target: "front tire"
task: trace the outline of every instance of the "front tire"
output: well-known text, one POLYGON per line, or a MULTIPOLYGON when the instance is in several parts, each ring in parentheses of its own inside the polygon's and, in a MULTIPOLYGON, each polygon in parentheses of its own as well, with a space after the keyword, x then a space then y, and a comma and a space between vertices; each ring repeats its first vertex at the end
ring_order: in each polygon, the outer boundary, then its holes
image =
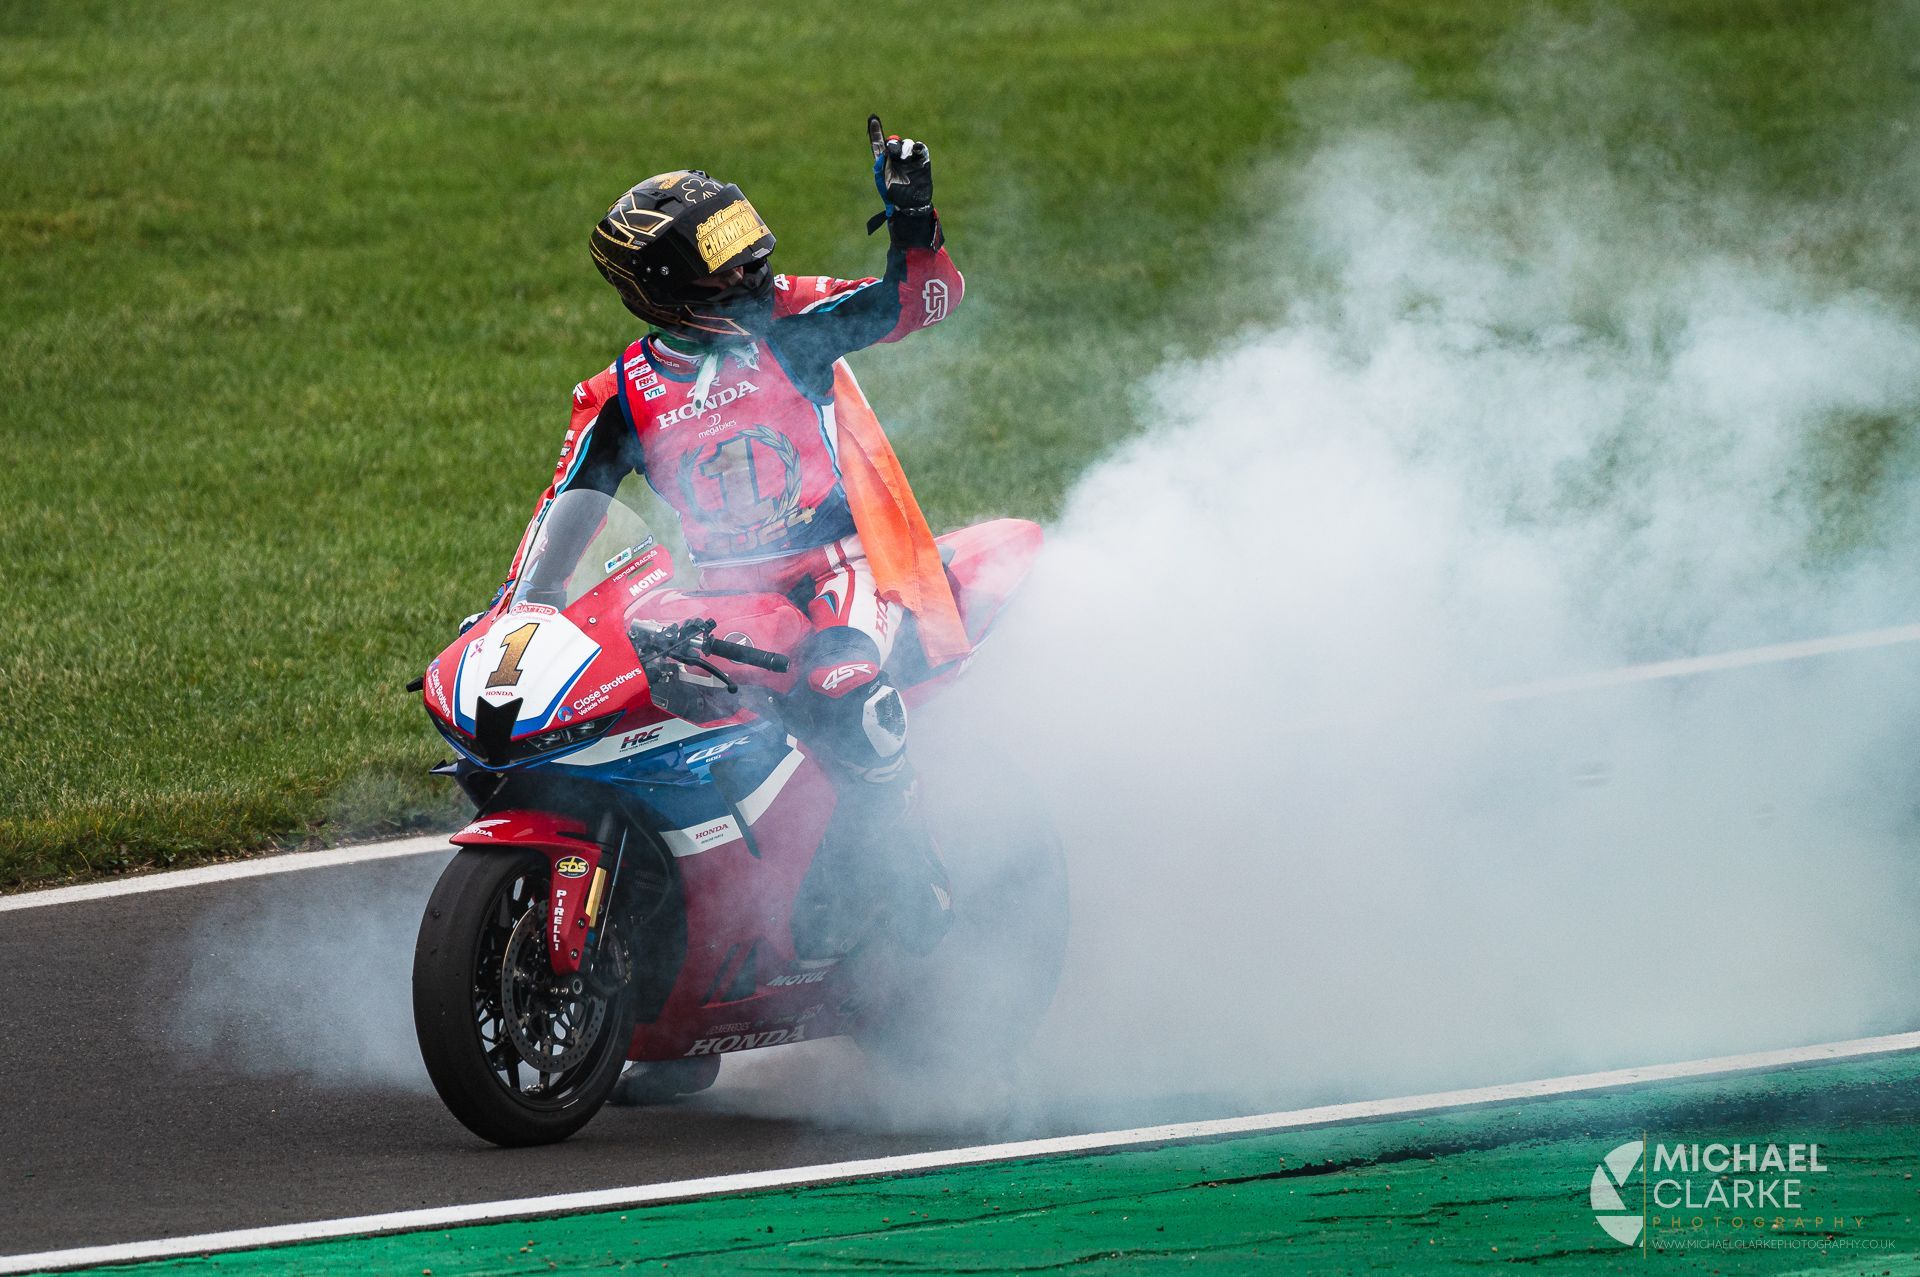
POLYGON ((601 1108, 619 1077, 635 1018, 625 942, 617 926, 602 937, 601 974, 618 976, 615 992, 603 996, 552 974, 545 940, 549 879, 548 861, 538 853, 467 849, 450 861, 430 898, 417 940, 413 977, 414 1019, 422 1057, 436 1090, 455 1117, 480 1137, 508 1148, 556 1142, 573 1134, 601 1108))

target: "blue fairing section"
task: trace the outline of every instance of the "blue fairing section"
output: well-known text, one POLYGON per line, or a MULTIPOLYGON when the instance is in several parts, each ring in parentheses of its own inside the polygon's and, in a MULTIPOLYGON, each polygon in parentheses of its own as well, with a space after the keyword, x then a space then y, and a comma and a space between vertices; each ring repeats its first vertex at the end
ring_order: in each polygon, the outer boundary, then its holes
POLYGON ((684 827, 728 814, 728 801, 713 784, 711 766, 723 758, 735 761, 744 778, 755 784, 769 775, 790 752, 784 727, 760 719, 743 725, 718 728, 630 757, 595 765, 568 767, 568 774, 619 787, 642 799, 670 827, 684 827))

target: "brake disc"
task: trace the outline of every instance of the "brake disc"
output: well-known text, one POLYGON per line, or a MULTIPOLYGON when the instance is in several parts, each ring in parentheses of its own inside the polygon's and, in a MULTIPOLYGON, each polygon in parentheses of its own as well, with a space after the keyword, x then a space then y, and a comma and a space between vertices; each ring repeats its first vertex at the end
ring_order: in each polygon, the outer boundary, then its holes
POLYGON ((581 1063, 596 1041, 608 1013, 606 999, 573 990, 584 982, 556 976, 550 968, 544 934, 545 908, 528 908, 517 921, 502 958, 500 989, 507 1035, 521 1058, 535 1070, 546 1075, 561 1072, 581 1063))

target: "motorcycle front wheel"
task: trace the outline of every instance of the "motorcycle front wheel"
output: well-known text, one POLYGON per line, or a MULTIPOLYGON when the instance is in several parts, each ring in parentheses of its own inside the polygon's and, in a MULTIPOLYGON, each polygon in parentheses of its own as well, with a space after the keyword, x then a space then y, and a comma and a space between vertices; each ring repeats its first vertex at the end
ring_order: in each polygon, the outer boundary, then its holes
POLYGON ((434 1087, 452 1114, 472 1132, 498 1145, 512 1147, 558 1142, 573 1134, 601 1108, 617 1083, 635 1024, 628 956, 618 927, 605 934, 593 981, 556 976, 550 967, 546 937, 550 866, 539 853, 467 849, 450 861, 429 900, 417 941, 413 973, 414 1020, 421 1054, 434 1087))

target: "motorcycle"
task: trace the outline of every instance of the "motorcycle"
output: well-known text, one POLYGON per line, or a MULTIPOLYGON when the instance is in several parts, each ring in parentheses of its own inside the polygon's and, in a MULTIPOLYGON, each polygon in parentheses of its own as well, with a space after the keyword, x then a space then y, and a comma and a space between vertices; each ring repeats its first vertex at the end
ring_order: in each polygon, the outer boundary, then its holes
MULTIPOLYGON (((421 1055, 441 1100, 471 1132, 504 1147, 565 1140, 609 1102, 656 1103, 710 1087, 725 1055, 845 1034, 890 1062, 931 1065, 959 1050, 976 1060, 1014 1057, 1050 1003, 1064 957, 1066 886, 1061 850, 1043 808, 1022 792, 1017 775, 922 774, 951 883, 952 927, 927 954, 894 941, 879 893, 844 853, 848 831, 835 824, 836 790, 823 764, 783 727, 779 707, 794 678, 785 658, 813 629, 795 601, 780 595, 676 590, 672 559, 635 510, 616 498, 583 489, 560 495, 541 515, 516 587, 409 683, 456 757, 433 770, 456 781, 477 808, 424 911, 413 966, 413 1010, 421 1055)), ((977 648, 1028 571, 1042 541, 1037 524, 1002 518, 936 538, 970 638, 977 648)), ((898 635, 887 672, 914 709, 958 676, 966 660, 928 669, 911 629, 898 635)))

